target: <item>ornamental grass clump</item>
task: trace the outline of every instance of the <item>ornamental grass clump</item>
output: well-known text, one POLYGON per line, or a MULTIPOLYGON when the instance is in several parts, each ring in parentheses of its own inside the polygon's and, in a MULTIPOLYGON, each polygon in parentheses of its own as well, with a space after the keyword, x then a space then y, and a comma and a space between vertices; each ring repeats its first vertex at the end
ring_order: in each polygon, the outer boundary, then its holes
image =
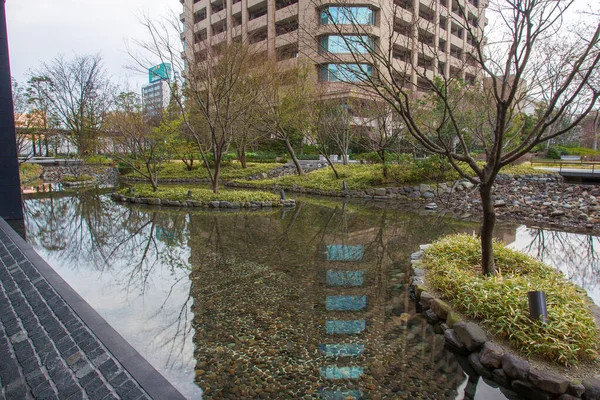
POLYGON ((457 309, 470 318, 478 320, 493 335, 507 339, 516 348, 527 356, 538 355, 556 364, 571 366, 583 361, 595 360, 598 355, 599 333, 589 306, 591 301, 583 290, 567 280, 556 270, 523 253, 506 248, 503 244, 494 242, 494 252, 497 275, 488 277, 482 274, 480 263, 481 256, 479 238, 462 234, 445 237, 435 243, 425 251, 423 261, 426 266, 428 284, 435 289, 457 309), (545 325, 529 317, 527 291, 542 291, 546 293, 549 323, 545 325))

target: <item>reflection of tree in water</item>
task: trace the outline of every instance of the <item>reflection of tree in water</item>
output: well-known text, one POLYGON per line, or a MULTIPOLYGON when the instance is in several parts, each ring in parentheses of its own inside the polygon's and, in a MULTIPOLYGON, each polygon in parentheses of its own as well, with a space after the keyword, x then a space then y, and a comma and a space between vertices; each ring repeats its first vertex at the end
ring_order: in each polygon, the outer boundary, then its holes
POLYGON ((194 319, 198 382, 208 398, 299 398, 303 396, 318 397, 326 389, 348 394, 359 391, 373 398, 453 398, 464 376, 456 361, 443 348, 443 337, 435 334, 422 318, 411 312, 406 287, 408 258, 411 252, 435 236, 454 231, 453 226, 438 222, 429 227, 432 221, 426 217, 394 212, 349 212, 342 204, 331 208, 299 203, 297 209, 287 211, 283 216, 279 213, 191 214, 190 240, 194 305, 194 319), (364 250, 362 261, 351 265, 365 271, 365 285, 343 290, 346 295, 367 295, 367 305, 364 312, 326 310, 325 297, 336 294, 336 289, 326 285, 326 270, 350 268, 348 262, 327 260, 327 244, 356 246, 361 245, 364 250), (355 335, 326 335, 326 320, 366 320, 366 331, 355 335), (364 353, 357 357, 333 357, 319 346, 324 343, 364 345, 364 353), (342 365, 365 373, 357 379, 328 380, 329 365, 342 365))
MULTIPOLYGON (((101 192, 89 190, 80 192, 76 197, 53 192, 49 197, 27 200, 24 204, 28 241, 35 247, 44 249, 51 253, 57 253, 62 263, 73 269, 87 269, 110 274, 112 286, 120 287, 128 296, 143 297, 148 289, 153 278, 166 269, 171 276, 170 289, 166 294, 161 306, 150 318, 159 315, 165 316, 164 310, 174 290, 181 290, 182 285, 187 285, 188 275, 177 271, 189 271, 188 259, 187 238, 188 216, 179 212, 158 211, 148 208, 126 207, 116 204, 101 192)), ((155 331, 156 338, 163 337, 164 332, 171 332, 159 345, 170 347, 170 354, 174 355, 183 351, 185 340, 191 334, 190 319, 191 299, 188 295, 185 300, 170 317, 170 321, 155 331)))
POLYGON ((560 269, 568 279, 587 289, 600 285, 600 254, 596 251, 600 246, 600 238, 595 236, 556 231, 552 231, 522 227, 521 229, 531 237, 530 242, 521 249, 539 260, 560 269))

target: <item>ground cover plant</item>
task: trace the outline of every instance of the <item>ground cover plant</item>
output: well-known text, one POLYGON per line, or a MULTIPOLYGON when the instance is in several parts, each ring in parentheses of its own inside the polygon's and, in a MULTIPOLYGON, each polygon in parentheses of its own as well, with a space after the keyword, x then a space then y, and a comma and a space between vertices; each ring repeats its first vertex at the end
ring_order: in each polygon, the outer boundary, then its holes
POLYGON ((132 193, 129 188, 121 190, 120 193, 130 197, 167 199, 173 201, 191 200, 204 202, 217 201, 242 202, 259 201, 264 201, 279 202, 279 195, 273 193, 260 191, 228 190, 223 190, 215 194, 212 189, 197 187, 192 188, 182 185, 164 185, 160 187, 155 192, 150 185, 141 185, 131 185, 132 193), (188 196, 188 191, 191 191, 191 197, 188 196))
POLYGON ((557 364, 569 366, 582 362, 597 359, 599 346, 598 329, 591 313, 585 291, 568 281, 556 270, 523 253, 506 248, 503 244, 494 241, 494 254, 497 271, 496 276, 486 276, 481 273, 481 250, 478 238, 462 234, 443 237, 426 250, 423 258, 427 271, 427 283, 467 317, 481 321, 482 325, 493 335, 507 339, 512 345, 526 356, 537 355, 557 364), (530 319, 528 310, 527 291, 545 291, 549 320, 547 325, 530 319))
POLYGON ((394 185, 416 184, 423 182, 456 180, 459 176, 452 170, 441 171, 434 169, 430 169, 412 164, 394 165, 387 165, 388 173, 388 178, 383 178, 383 164, 353 164, 346 166, 342 165, 336 166, 339 176, 338 180, 330 168, 320 169, 301 176, 295 175, 287 175, 280 178, 268 179, 257 181, 247 181, 237 180, 236 182, 260 187, 271 186, 291 187, 294 185, 310 189, 325 190, 342 190, 342 181, 346 181, 349 190, 355 190, 394 185))
MULTIPOLYGON (((208 173, 205 167, 200 163, 195 164, 190 171, 182 161, 171 161, 163 164, 160 168, 158 175, 158 180, 175 179, 195 179, 200 180, 209 179, 208 173)), ((238 161, 234 161, 223 165, 219 175, 223 180, 240 179, 246 179, 254 175, 267 172, 282 165, 278 163, 259 163, 247 162, 247 168, 242 168, 242 166, 238 161)), ((129 171, 125 176, 134 178, 140 176, 134 172, 129 171)))
POLYGON ((26 182, 34 179, 38 179, 42 172, 42 168, 38 164, 26 163, 22 163, 19 167, 20 178, 21 182, 26 182))
POLYGON ((92 176, 88 175, 81 175, 75 176, 67 175, 62 177, 61 181, 64 182, 72 183, 77 182, 83 182, 95 180, 92 176))
MULTIPOLYGON (((410 185, 425 183, 447 182, 460 179, 459 174, 453 169, 438 160, 423 160, 387 165, 388 177, 383 177, 383 164, 353 164, 345 166, 341 165, 336 166, 340 177, 338 180, 330 168, 324 168, 300 176, 296 175, 288 175, 278 178, 251 181, 247 180, 236 180, 235 182, 258 187, 268 187, 277 186, 288 188, 295 186, 311 189, 330 191, 340 191, 342 187, 342 181, 346 181, 349 190, 359 190, 380 187, 410 185)), ((503 169, 501 173, 512 174, 543 174, 549 171, 537 170, 527 165, 519 165, 517 166, 509 166, 503 169)))

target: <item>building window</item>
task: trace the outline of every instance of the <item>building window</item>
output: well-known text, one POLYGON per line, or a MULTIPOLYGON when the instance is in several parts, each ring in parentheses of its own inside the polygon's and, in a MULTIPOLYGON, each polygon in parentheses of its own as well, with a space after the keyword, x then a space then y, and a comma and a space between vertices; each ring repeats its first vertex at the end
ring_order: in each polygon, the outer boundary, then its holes
POLYGON ((374 49, 374 40, 368 36, 348 35, 343 36, 341 35, 327 35, 320 38, 320 50, 332 53, 340 54, 349 53, 361 53, 365 54, 374 49))
POLYGON ((320 18, 321 24, 352 24, 371 25, 375 25, 375 11, 368 7, 327 7, 320 11, 320 18))
POLYGON ((368 64, 324 64, 319 67, 319 77, 320 81, 333 82, 358 82, 372 75, 372 66, 368 64))
POLYGON ((195 24, 205 19, 206 19, 207 14, 206 11, 206 7, 194 13, 194 24, 195 24))

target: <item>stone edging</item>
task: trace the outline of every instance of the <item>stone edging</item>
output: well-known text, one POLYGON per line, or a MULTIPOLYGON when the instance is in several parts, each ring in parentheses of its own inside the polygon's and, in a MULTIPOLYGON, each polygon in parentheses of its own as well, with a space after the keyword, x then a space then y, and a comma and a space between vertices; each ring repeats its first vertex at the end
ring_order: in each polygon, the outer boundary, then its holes
POLYGON ((446 347, 454 353, 466 357, 470 365, 479 375, 515 392, 526 399, 540 400, 551 399, 567 400, 574 399, 600 399, 600 380, 595 377, 590 377, 582 381, 575 380, 571 381, 563 375, 533 368, 529 362, 507 351, 489 340, 486 334, 476 323, 463 321, 452 309, 449 304, 435 297, 430 293, 426 291, 424 278, 425 274, 421 259, 423 252, 430 245, 421 245, 419 251, 411 255, 411 264, 414 275, 411 279, 410 287, 416 297, 417 309, 421 308, 421 312, 430 324, 438 325, 444 333, 446 347))
POLYGON ((129 197, 118 193, 114 193, 110 196, 114 201, 153 205, 177 207, 188 207, 222 209, 231 209, 250 208, 254 209, 263 208, 269 209, 273 207, 283 207, 290 208, 295 207, 296 204, 294 199, 285 200, 281 200, 277 202, 265 201, 236 202, 222 201, 214 201, 206 202, 190 200, 182 201, 175 201, 166 199, 152 198, 129 197))
MULTIPOLYGON (((432 200, 436 195, 446 193, 460 192, 476 187, 471 182, 463 179, 452 182, 444 182, 433 185, 426 184, 410 185, 395 187, 377 188, 361 190, 330 190, 332 191, 313 189, 309 189, 294 185, 289 190, 293 192, 334 197, 362 198, 366 200, 384 201, 393 200, 432 200)), ((524 181, 541 181, 546 182, 555 181, 559 181, 563 178, 555 174, 542 174, 538 175, 521 175, 517 177, 524 181)), ((273 186, 262 186, 252 185, 236 182, 226 182, 225 186, 232 187, 249 188, 267 190, 278 190, 283 188, 277 185, 273 186)), ((496 179, 500 182, 512 179, 510 175, 502 174, 496 179)))

